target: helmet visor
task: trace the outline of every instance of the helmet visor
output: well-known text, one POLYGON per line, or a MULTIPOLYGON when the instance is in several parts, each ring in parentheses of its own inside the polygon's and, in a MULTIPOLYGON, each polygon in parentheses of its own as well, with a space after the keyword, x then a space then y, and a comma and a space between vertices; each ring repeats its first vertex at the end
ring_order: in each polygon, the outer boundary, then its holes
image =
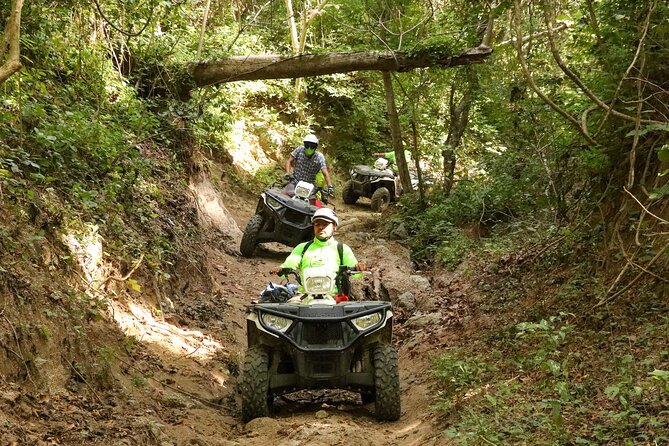
POLYGON ((312 223, 314 225, 318 223, 325 224, 334 224, 336 223, 332 220, 327 218, 322 217, 318 217, 314 219, 313 218, 312 223))

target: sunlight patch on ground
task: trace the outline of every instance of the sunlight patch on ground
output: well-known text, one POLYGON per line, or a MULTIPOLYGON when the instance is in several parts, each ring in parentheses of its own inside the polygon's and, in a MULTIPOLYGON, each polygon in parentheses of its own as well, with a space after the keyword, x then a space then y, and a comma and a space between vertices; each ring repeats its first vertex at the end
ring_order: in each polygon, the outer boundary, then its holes
POLYGON ((219 193, 207 179, 201 179, 200 181, 190 184, 189 189, 195 194, 198 211, 202 222, 207 226, 213 226, 235 242, 235 246, 242 237, 242 232, 226 208, 219 193))
POLYGON ((98 231, 98 225, 87 224, 81 229, 70 232, 62 236, 63 241, 68 247, 70 251, 77 260, 90 287, 97 288, 92 285, 101 283, 103 278, 104 273, 102 269, 103 263, 103 258, 102 239, 98 231))
POLYGON ((223 348, 222 344, 199 331, 193 330, 183 330, 167 322, 156 320, 151 311, 136 304, 130 303, 123 305, 119 301, 107 299, 107 295, 101 291, 102 286, 106 281, 104 264, 102 238, 99 233, 96 225, 88 224, 83 229, 73 230, 62 237, 81 267, 88 286, 85 292, 92 297, 106 299, 113 311, 113 317, 127 336, 133 336, 141 342, 154 343, 178 355, 202 359, 212 358, 218 350, 223 348))
POLYGON ((397 431, 396 433, 401 434, 409 432, 419 427, 422 421, 418 420, 413 423, 412 423, 397 431))
POLYGON ((251 141, 249 139, 254 137, 246 131, 246 122, 243 120, 238 120, 233 124, 231 134, 231 140, 233 145, 227 149, 233 159, 233 163, 238 167, 249 173, 255 173, 261 166, 270 164, 270 160, 266 156, 262 150, 259 150, 259 144, 257 140, 251 141))
MULTIPOLYGON (((251 174, 256 173, 260 167, 271 165, 273 162, 264 152, 257 136, 247 128, 247 122, 244 120, 238 120, 233 125, 229 137, 232 145, 226 149, 233 159, 233 164, 237 167, 251 174)), ((278 133, 265 130, 271 144, 277 146, 282 144, 284 138, 278 133)))
POLYGON ((125 306, 114 300, 111 304, 115 320, 127 336, 133 336, 141 342, 155 343, 177 355, 186 356, 201 359, 211 359, 218 350, 223 348, 222 344, 197 330, 184 330, 166 322, 156 320, 151 311, 136 304, 130 303, 125 306))

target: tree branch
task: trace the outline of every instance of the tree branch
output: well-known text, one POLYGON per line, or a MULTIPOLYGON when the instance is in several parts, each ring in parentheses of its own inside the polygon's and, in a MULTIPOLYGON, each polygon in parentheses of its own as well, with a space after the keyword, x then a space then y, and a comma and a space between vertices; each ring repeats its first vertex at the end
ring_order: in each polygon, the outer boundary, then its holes
MULTIPOLYGON (((554 59, 563 72, 596 104, 601 108, 605 110, 612 115, 628 121, 636 122, 638 118, 619 112, 606 104, 592 92, 576 74, 566 65, 561 57, 557 48, 554 35, 552 31, 553 17, 553 12, 548 6, 546 0, 541 0, 544 18, 547 28, 547 33, 550 50, 554 59)), ((645 38, 648 28, 649 19, 654 6, 653 4, 650 9, 644 28, 643 34, 638 48, 637 53, 641 47, 645 38)), ((644 124, 665 123, 661 121, 647 120, 639 121, 644 124)))
POLYGON ((515 44, 520 65, 523 72, 530 86, 541 99, 547 104, 571 123, 591 145, 598 145, 596 141, 582 128, 579 122, 566 111, 555 103, 546 95, 541 91, 535 82, 529 69, 523 53, 522 44, 521 13, 520 0, 514 0, 514 7, 513 16, 514 26, 517 36, 515 44))
MULTIPOLYGON (((523 45, 529 41, 541 38, 548 34, 548 30, 544 30, 530 35, 524 36, 521 38, 521 42, 523 45)), ((506 40, 495 45, 495 48, 497 48, 511 44, 516 45, 518 38, 514 37, 506 40)), ((568 25, 564 22, 560 22, 552 31, 553 33, 561 31, 568 29, 568 25)))
POLYGON ((669 221, 665 220, 649 211, 629 190, 625 187, 623 187, 624 191, 632 197, 646 213, 650 215, 658 220, 662 223, 667 224, 669 224, 669 221))
POLYGON ((435 66, 445 68, 456 66, 483 63, 492 52, 490 47, 478 46, 457 55, 434 56, 429 54, 423 55, 415 55, 404 53, 373 52, 335 53, 312 55, 307 54, 294 56, 264 55, 234 56, 212 61, 203 61, 191 65, 191 72, 197 86, 202 87, 219 83, 247 80, 294 78, 358 71, 404 71, 435 66))

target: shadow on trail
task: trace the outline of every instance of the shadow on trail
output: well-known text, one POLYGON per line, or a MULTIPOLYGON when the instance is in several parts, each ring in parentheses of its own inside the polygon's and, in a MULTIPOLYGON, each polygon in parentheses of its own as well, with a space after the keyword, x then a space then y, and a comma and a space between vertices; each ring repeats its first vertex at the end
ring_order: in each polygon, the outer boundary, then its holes
POLYGON ((281 261, 285 260, 292 250, 292 248, 275 243, 269 243, 265 244, 259 244, 256 249, 254 257, 263 259, 268 260, 272 260, 281 261))
POLYGON ((351 392, 343 390, 325 390, 321 391, 302 391, 273 398, 275 399, 271 409, 272 417, 282 418, 291 416, 297 414, 314 414, 320 410, 327 410, 333 412, 350 414, 358 418, 368 418, 373 421, 375 420, 373 409, 374 404, 363 405, 359 395, 355 392, 351 392))

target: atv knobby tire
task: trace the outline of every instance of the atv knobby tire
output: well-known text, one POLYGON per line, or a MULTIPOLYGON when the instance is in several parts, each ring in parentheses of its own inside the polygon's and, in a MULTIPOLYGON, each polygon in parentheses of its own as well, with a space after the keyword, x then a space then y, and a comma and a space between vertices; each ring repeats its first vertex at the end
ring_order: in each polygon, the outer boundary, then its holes
POLYGON ((258 214, 254 214, 247 224, 242 237, 240 245, 240 252, 245 257, 251 257, 253 254, 257 245, 257 237, 263 225, 264 221, 262 216, 258 214))
POLYGON ((373 357, 374 369, 375 395, 375 415, 379 420, 390 421, 394 421, 399 419, 401 412, 398 358, 395 350, 390 344, 380 344, 374 351, 373 357))
POLYGON ((353 189, 353 182, 350 180, 345 183, 342 192, 342 199, 345 204, 354 204, 358 200, 359 196, 353 189))
POLYGON ((268 398, 269 380, 268 368, 269 364, 269 358, 267 352, 258 347, 253 347, 247 350, 244 360, 241 380, 239 389, 241 398, 242 418, 245 423, 255 418, 268 416, 269 412, 268 398))
POLYGON ((373 192, 371 199, 371 209, 376 212, 381 212, 385 210, 388 206, 390 202, 391 197, 390 192, 386 187, 380 187, 373 192))

